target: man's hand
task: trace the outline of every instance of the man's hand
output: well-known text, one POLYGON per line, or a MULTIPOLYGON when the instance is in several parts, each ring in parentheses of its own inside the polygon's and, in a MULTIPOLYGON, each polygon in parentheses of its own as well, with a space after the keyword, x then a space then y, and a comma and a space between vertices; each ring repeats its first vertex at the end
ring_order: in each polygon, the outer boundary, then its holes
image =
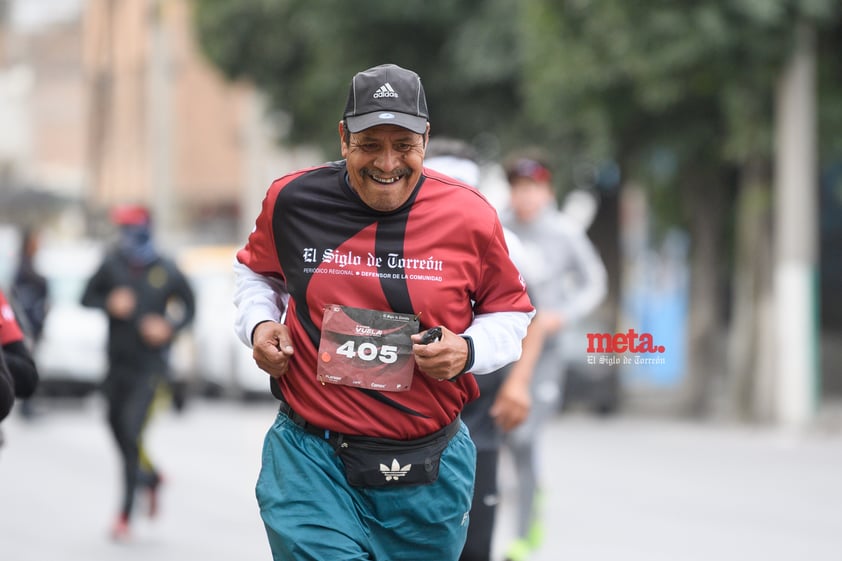
POLYGON ((280 377, 287 373, 289 358, 294 352, 289 335, 288 326, 272 321, 266 321, 258 325, 253 331, 253 357, 258 367, 274 377, 280 377))
POLYGON ((496 396, 495 401, 489 413, 501 429, 507 432, 513 430, 527 419, 532 403, 530 386, 533 373, 544 344, 545 336, 563 327, 563 318, 557 314, 539 312, 533 319, 528 328, 526 336, 522 342, 522 351, 521 358, 513 364, 511 369, 496 396))
POLYGON ((108 295, 106 301, 106 312, 112 317, 123 320, 128 319, 134 313, 136 305, 136 297, 134 292, 130 287, 122 286, 113 289, 108 295))
POLYGON ((149 346, 155 348, 163 346, 171 340, 173 336, 173 330, 172 326, 167 319, 159 314, 146 314, 141 319, 139 323, 139 331, 142 338, 149 346))
POLYGON ((441 340, 426 345, 420 344, 425 332, 412 335, 413 351, 416 364, 420 370, 429 376, 440 381, 449 379, 458 375, 465 366, 468 356, 468 344, 463 338, 442 326, 442 336, 441 340))
POLYGON ((531 406, 531 397, 529 383, 529 378, 510 374, 499 389, 489 413, 499 427, 505 432, 511 431, 524 422, 528 416, 531 406))

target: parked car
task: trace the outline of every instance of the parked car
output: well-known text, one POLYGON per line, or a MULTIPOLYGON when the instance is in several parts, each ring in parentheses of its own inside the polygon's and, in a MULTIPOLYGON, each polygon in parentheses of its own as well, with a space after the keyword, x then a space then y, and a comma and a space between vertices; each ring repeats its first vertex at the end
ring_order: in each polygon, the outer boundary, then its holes
POLYGON ((235 334, 233 296, 234 290, 233 261, 237 247, 223 245, 186 248, 180 253, 178 259, 196 294, 196 316, 190 336, 192 363, 188 368, 192 371, 191 379, 205 395, 241 398, 270 395, 268 375, 259 369, 254 362, 251 349, 242 343, 235 334))
POLYGON ((106 345, 107 333, 107 318, 98 310, 83 307, 79 302, 86 283, 101 261, 104 250, 100 243, 91 241, 43 245, 36 256, 36 266, 47 279, 50 305, 41 340, 34 353, 41 378, 39 395, 85 395, 96 389, 103 378, 107 367, 106 345))

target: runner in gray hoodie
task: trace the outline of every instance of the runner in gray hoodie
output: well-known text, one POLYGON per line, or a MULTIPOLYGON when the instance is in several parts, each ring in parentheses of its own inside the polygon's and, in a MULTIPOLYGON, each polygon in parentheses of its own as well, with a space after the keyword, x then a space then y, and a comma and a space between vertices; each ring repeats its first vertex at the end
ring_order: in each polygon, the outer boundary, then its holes
MULTIPOLYGON (((509 561, 522 561, 543 540, 543 530, 536 512, 535 501, 538 485, 536 449, 542 428, 558 408, 562 396, 564 369, 561 340, 566 328, 595 309, 605 297, 607 290, 607 277, 604 265, 581 224, 559 211, 548 163, 534 157, 514 157, 506 163, 505 169, 510 188, 510 206, 502 212, 501 223, 519 238, 524 254, 523 265, 519 265, 537 312, 533 321, 544 335, 542 350, 531 373, 532 407, 526 421, 506 435, 505 442, 514 460, 518 487, 517 538, 506 553, 509 561)), ((531 367, 523 362, 514 365, 513 369, 531 367)))

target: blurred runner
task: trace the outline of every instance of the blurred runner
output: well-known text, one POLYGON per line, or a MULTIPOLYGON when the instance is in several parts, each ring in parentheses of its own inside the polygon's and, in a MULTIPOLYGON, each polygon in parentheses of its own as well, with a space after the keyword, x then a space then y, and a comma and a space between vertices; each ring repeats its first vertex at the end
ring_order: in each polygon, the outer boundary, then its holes
POLYGON ((581 225, 559 211, 549 166, 545 157, 539 153, 511 157, 504 166, 510 189, 510 207, 503 212, 501 218, 503 225, 513 231, 523 245, 526 265, 521 269, 537 312, 532 324, 541 334, 543 342, 539 356, 530 359, 534 364, 523 363, 519 367, 531 369, 532 408, 525 423, 506 435, 505 442, 514 461, 517 498, 516 538, 506 551, 506 561, 524 561, 543 540, 544 530, 536 504, 538 494, 537 445, 545 424, 557 410, 562 396, 564 373, 561 343, 563 330, 596 308, 606 295, 607 283, 604 265, 581 225))
MULTIPOLYGON (((10 414, 15 398, 28 398, 35 392, 39 380, 36 366, 28 347, 25 343, 24 334, 15 316, 13 309, 2 290, 0 290, 0 349, 0 404, 0 421, 10 414)), ((0 445, 2 442, 2 435, 0 435, 0 445)))
MULTIPOLYGON (((477 449, 476 478, 467 538, 459 561, 490 561, 497 508, 499 503, 498 484, 499 455, 504 431, 512 430, 525 420, 531 406, 529 378, 533 369, 527 365, 534 365, 534 359, 540 351, 542 338, 536 331, 537 324, 533 320, 522 343, 523 349, 520 361, 488 374, 476 377, 480 392, 479 397, 465 406, 462 413, 463 420, 470 429, 471 437, 477 449)), ((475 187, 480 187, 481 173, 477 154, 471 145, 461 140, 438 137, 430 140, 424 167, 441 172, 475 187)), ((519 240, 510 230, 505 229, 504 234, 512 261, 519 268, 524 267, 524 253, 519 240)))
MULTIPOLYGON (((48 311, 48 280, 35 269, 34 260, 40 246, 40 237, 38 232, 31 228, 27 228, 22 231, 21 244, 17 269, 14 276, 11 291, 12 296, 22 315, 21 323, 31 345, 31 351, 34 355, 36 348, 40 343, 48 311)), ((21 401, 19 412, 26 418, 32 418, 35 413, 31 399, 21 401)))
POLYGON ((175 335, 192 322, 195 311, 194 294, 186 278, 173 261, 160 255, 153 243, 149 210, 141 206, 117 207, 112 213, 112 220, 119 228, 119 241, 88 282, 81 300, 83 305, 103 309, 109 317, 108 355, 109 369, 102 389, 108 405, 108 422, 122 459, 124 492, 121 507, 112 531, 112 538, 123 540, 129 537, 129 525, 137 488, 146 489, 149 503, 149 515, 155 517, 158 507, 158 491, 163 478, 148 457, 142 441, 143 430, 148 422, 156 393, 166 387, 169 375, 169 350, 175 335))

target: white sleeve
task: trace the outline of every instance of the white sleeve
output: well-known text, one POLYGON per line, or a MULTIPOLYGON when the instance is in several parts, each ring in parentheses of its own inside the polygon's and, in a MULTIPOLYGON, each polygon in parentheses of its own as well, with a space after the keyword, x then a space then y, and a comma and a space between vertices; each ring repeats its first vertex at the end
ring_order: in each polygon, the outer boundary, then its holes
POLYGON ((572 256, 571 265, 575 272, 577 281, 568 295, 567 303, 563 312, 567 321, 576 321, 593 311, 603 300, 607 293, 607 273, 601 258, 590 240, 584 232, 577 231, 569 237, 572 256))
POLYGON ((496 371, 520 358, 522 349, 522 341, 526 334, 528 326, 535 312, 500 312, 476 315, 472 323, 467 329, 463 335, 471 337, 474 347, 474 360, 473 367, 468 370, 474 374, 485 374, 496 371))
POLYGON ((282 316, 285 311, 289 296, 281 280, 256 273, 234 258, 234 304, 236 309, 234 325, 235 331, 241 341, 251 348, 252 333, 257 324, 269 320, 278 322, 282 320, 282 316))

